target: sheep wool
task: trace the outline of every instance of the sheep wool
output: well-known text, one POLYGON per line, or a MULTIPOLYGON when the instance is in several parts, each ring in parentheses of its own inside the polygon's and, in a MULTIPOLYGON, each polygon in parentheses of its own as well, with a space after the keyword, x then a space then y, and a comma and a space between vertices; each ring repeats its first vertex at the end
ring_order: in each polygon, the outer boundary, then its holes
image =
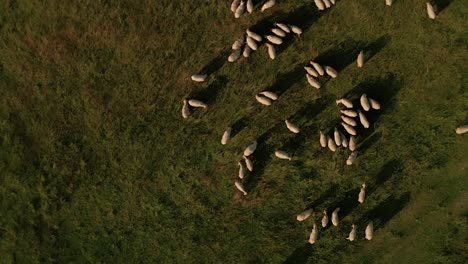
POLYGON ((246 32, 247 36, 252 38, 253 39, 258 42, 261 42, 263 39, 260 35, 254 32, 249 29, 247 29, 246 32))
POLYGON ((299 36, 303 33, 302 29, 297 26, 293 25, 288 25, 291 29, 292 32, 299 36))
POLYGON ((266 43, 266 47, 267 45, 268 52, 270 59, 274 60, 276 57, 276 51, 274 45, 270 44, 271 43, 266 43))
POLYGON ((234 14, 240 4, 240 0, 234 0, 231 5, 231 10, 234 14))
POLYGON ((347 124, 351 126, 357 126, 357 122, 353 119, 347 116, 343 115, 341 115, 341 119, 347 124))
POLYGON ((350 241, 354 241, 356 237, 356 228, 354 224, 352 226, 352 230, 350 232, 348 236, 348 238, 345 238, 350 241))
POLYGON ((359 119, 361 123, 365 128, 369 128, 370 126, 370 124, 365 115, 359 110, 358 111, 359 119))
POLYGON ((336 78, 338 74, 338 72, 333 68, 329 66, 325 66, 325 70, 328 75, 332 78, 336 78))
POLYGON ((252 2, 252 0, 247 0, 246 8, 247 8, 248 13, 252 13, 254 10, 254 6, 252 2))
POLYGON ((235 12, 235 18, 238 18, 244 13, 245 9, 245 2, 243 1, 242 0, 240 4, 237 8, 235 12))
POLYGON ((254 39, 248 36, 247 36, 246 40, 247 44, 251 49, 255 51, 256 50, 258 49, 258 46, 254 39))
POLYGON ((243 185, 240 181, 236 180, 235 183, 235 187, 240 191, 244 194, 242 195, 247 195, 247 192, 245 190, 243 185))
POLYGON ((272 102, 269 98, 263 96, 257 95, 255 97, 257 101, 261 104, 268 106, 269 106, 273 103, 272 102))
POLYGON ((274 28, 271 30, 276 36, 280 37, 284 37, 282 38, 286 37, 286 33, 282 30, 278 28, 274 28))
POLYGON ((336 103, 337 105, 341 104, 345 106, 347 108, 353 108, 353 104, 350 100, 345 98, 342 98, 337 100, 336 99, 336 103))
POLYGON ((285 120, 285 123, 289 131, 291 131, 291 132, 296 134, 300 132, 300 131, 299 127, 292 123, 288 120, 285 120))
POLYGON ((246 171, 245 167, 244 166, 241 162, 238 162, 239 167, 239 171, 238 176, 241 180, 242 179, 245 177, 246 171))
POLYGON ((365 238, 368 240, 372 240, 374 231, 373 223, 374 222, 370 221, 367 226, 365 230, 365 238))
POLYGON ((337 148, 337 147, 333 139, 332 138, 328 138, 328 148, 333 152, 335 152, 337 148))
POLYGON ((357 117, 358 115, 356 111, 352 110, 340 110, 341 113, 349 117, 357 117))
POLYGON ((429 18, 434 20, 436 17, 436 15, 433 7, 430 2, 426 2, 427 12, 429 18))
POLYGON ((356 138, 355 136, 351 136, 349 142, 349 148, 351 151, 355 151, 356 147, 356 138))
POLYGON ((370 98, 369 99, 369 100, 371 107, 372 108, 376 110, 382 109, 381 108, 381 106, 379 102, 374 99, 370 98))
POLYGON ((208 106, 203 102, 199 100, 192 99, 191 98, 188 102, 189 105, 193 107, 200 108, 207 108, 208 106))
POLYGON ((278 99, 278 95, 273 92, 269 91, 265 91, 261 92, 258 94, 263 95, 267 97, 272 100, 276 100, 278 99))
POLYGON ((362 94, 362 96, 360 98, 360 102, 362 107, 365 111, 369 111, 370 109, 370 104, 366 94, 362 94))
POLYGON ((336 144, 336 146, 341 146, 341 137, 339 132, 337 128, 335 126, 334 131, 334 140, 336 144))
POLYGON ((358 152, 356 151, 355 151, 351 153, 346 161, 346 165, 352 165, 356 159, 357 157, 358 152))
POLYGON ((315 223, 314 222, 313 228, 309 237, 308 243, 313 244, 316 242, 318 235, 318 230, 315 223))
POLYGON ((306 74, 307 80, 309 84, 313 87, 317 89, 320 89, 321 87, 321 85, 315 78, 308 74, 306 74))
POLYGON ((320 130, 320 144, 322 148, 328 147, 327 146, 327 140, 328 142, 327 136, 325 136, 320 130))
POLYGON ((228 127, 223 134, 221 141, 221 142, 222 145, 226 145, 228 142, 229 141, 232 130, 232 128, 230 127, 228 127))
POLYGON ((206 80, 207 76, 206 74, 204 75, 199 74, 195 75, 192 75, 191 78, 193 81, 198 82, 204 82, 206 80))
POLYGON ((288 25, 281 23, 275 23, 273 24, 282 30, 287 33, 290 33, 291 31, 288 25))
POLYGON ((331 218, 332 223, 334 226, 338 226, 339 222, 339 218, 338 213, 340 210, 340 208, 337 208, 333 211, 332 216, 332 220, 331 218))
POLYGON ((188 101, 184 99, 183 102, 182 112, 182 116, 184 119, 188 118, 188 117, 190 114, 190 110, 188 105, 188 101))
POLYGON ((241 55, 241 50, 240 48, 235 50, 234 49, 233 54, 232 52, 228 58, 229 63, 230 62, 234 62, 238 60, 241 55))
POLYGON ((311 67, 307 66, 304 67, 304 68, 308 74, 314 77, 319 77, 319 75, 317 71, 311 67))
POLYGON ((245 39, 244 36, 238 39, 232 44, 232 48, 233 50, 237 50, 241 48, 241 47, 244 43, 245 39))
POLYGON ((323 2, 325 6, 327 9, 331 7, 331 2, 328 0, 323 0, 323 2))
POLYGON ((320 64, 313 61, 310 61, 310 63, 319 74, 321 76, 322 76, 326 73, 325 72, 323 68, 320 64))
POLYGON ((266 37, 268 41, 269 41, 274 44, 279 45, 283 43, 282 39, 276 36, 272 35, 267 35, 266 37))
POLYGON ((359 195, 358 196, 358 202, 362 204, 364 202, 366 193, 366 184, 364 184, 366 183, 362 184, 359 195))
POLYGON ((244 150, 243 155, 247 157, 253 154, 255 151, 257 147, 257 141, 255 141, 244 150))
POLYGON ((344 134, 340 131, 341 142, 343 147, 346 148, 347 148, 349 144, 348 140, 344 134))
POLYGON ((325 10, 325 5, 322 0, 314 0, 315 4, 319 10, 325 10))
POLYGON ((357 66, 358 68, 362 68, 364 65, 364 51, 361 51, 358 56, 357 59, 357 66))
POLYGON ((274 6, 276 2, 275 0, 271 0, 267 1, 261 8, 261 11, 262 13, 266 10, 274 6))
POLYGON ((275 151, 275 156, 280 159, 288 160, 290 161, 292 159, 290 155, 283 151, 279 150, 275 151))
POLYGON ((249 57, 251 53, 251 49, 249 45, 246 45, 244 48, 242 55, 246 58, 247 58, 249 57))
POLYGON ((468 132, 468 125, 463 125, 455 129, 456 134, 463 134, 467 132, 468 132))
POLYGON ((386 0, 386 4, 387 6, 391 6, 393 1, 394 0, 386 0))
POLYGON ((323 211, 323 216, 321 222, 323 228, 324 228, 328 225, 329 221, 329 218, 326 210, 323 211))
POLYGON ((356 130, 351 126, 343 122, 341 122, 341 124, 350 135, 356 136, 357 134, 356 130))
POLYGON ((244 156, 243 156, 247 169, 251 172, 252 172, 254 167, 253 168, 253 163, 248 157, 244 156))
POLYGON ((304 221, 306 219, 312 214, 313 210, 314 209, 310 209, 306 210, 300 213, 296 216, 297 221, 304 221))

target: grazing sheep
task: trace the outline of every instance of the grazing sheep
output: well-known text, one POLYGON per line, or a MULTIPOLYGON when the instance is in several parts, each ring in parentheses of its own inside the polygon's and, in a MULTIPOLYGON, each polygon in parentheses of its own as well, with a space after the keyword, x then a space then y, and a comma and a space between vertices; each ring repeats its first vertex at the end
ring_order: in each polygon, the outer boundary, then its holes
POLYGON ((356 111, 352 110, 340 110, 341 113, 349 117, 357 117, 358 115, 356 111))
POLYGON ((262 14, 265 10, 270 8, 274 6, 276 2, 275 0, 270 0, 264 4, 261 8, 261 9, 262 14))
POLYGON ((358 109, 359 119, 361 123, 365 128, 369 128, 370 126, 370 124, 365 115, 359 110, 358 109))
POLYGON ((243 35, 242 37, 238 39, 232 44, 232 48, 233 50, 237 50, 240 49, 243 44, 244 44, 245 38, 243 35))
POLYGON ((357 58, 357 66, 358 68, 362 68, 364 64, 364 52, 361 50, 357 58))
POLYGON ((341 144, 341 137, 339 132, 337 128, 335 126, 334 131, 334 140, 337 146, 340 146, 341 144))
POLYGON ((227 144, 229 140, 231 135, 232 129, 231 127, 228 127, 223 134, 221 141, 222 146, 227 144))
POLYGON ((325 6, 327 9, 331 7, 331 2, 328 0, 323 0, 323 2, 325 6))
POLYGON ((350 100, 345 98, 341 98, 341 99, 336 100, 336 103, 337 105, 342 104, 346 107, 349 108, 353 108, 353 104, 350 100))
POLYGON ((463 134, 467 132, 468 132, 468 125, 463 125, 455 129, 456 134, 463 134))
POLYGON ((255 97, 258 102, 264 105, 269 106, 272 104, 271 98, 270 100, 269 98, 262 96, 256 95, 255 97))
POLYGON ((252 2, 252 0, 247 0, 246 8, 247 8, 248 13, 252 13, 254 10, 254 6, 252 2))
POLYGON ((379 110, 381 107, 380 103, 374 99, 370 98, 369 99, 371 107, 372 108, 376 110, 379 110))
POLYGON ((285 25, 287 24, 279 23, 275 23, 273 24, 282 30, 287 33, 290 33, 291 31, 289 27, 290 26, 285 25))
POLYGON ((327 146, 328 136, 324 135, 320 130, 320 144, 322 148, 328 147, 327 146))
POLYGON ((374 231, 373 223, 374 222, 370 221, 367 226, 365 230, 365 238, 368 240, 372 240, 374 231))
POLYGON ((272 32, 279 37, 284 37, 282 38, 286 37, 286 33, 282 30, 278 28, 275 28, 271 29, 272 32))
POLYGON ((337 147, 333 139, 329 137, 328 140, 328 148, 333 152, 335 152, 337 148, 337 147))
POLYGON ((240 181, 236 180, 235 183, 236 188, 240 191, 245 195, 247 195, 247 192, 245 190, 243 185, 240 181))
POLYGON ((311 67, 307 66, 304 67, 304 68, 308 74, 309 74, 314 77, 319 77, 319 75, 317 71, 311 67))
POLYGON ((228 58, 229 63, 230 62, 234 62, 239 59, 239 58, 241 55, 241 50, 240 48, 235 50, 234 49, 233 54, 232 52, 228 58))
POLYGON ((188 102, 189 105, 193 107, 200 108, 207 108, 208 106, 203 102, 199 100, 192 99, 191 98, 188 102))
POLYGON ((274 45, 270 44, 271 43, 266 43, 266 44, 268 51, 269 56, 273 61, 276 57, 276 51, 274 45))
POLYGON ((302 29, 297 26, 288 24, 288 25, 291 29, 292 32, 299 36, 303 33, 302 29))
POLYGON ((341 122, 341 124, 350 135, 356 136, 357 134, 356 130, 351 126, 343 122, 341 122))
POLYGON ((353 151, 349 156, 347 160, 346 159, 346 164, 348 165, 352 165, 357 157, 358 152, 357 151, 353 151))
POLYGON ((366 185, 364 182, 361 187, 360 192, 358 196, 358 202, 362 204, 364 202, 366 193, 366 185))
POLYGON ((244 165, 240 162, 238 162, 239 167, 239 171, 238 176, 241 180, 242 179, 245 177, 246 173, 246 169, 244 165))
POLYGON ((244 48, 242 55, 246 58, 248 58, 250 56, 251 52, 251 47, 250 49, 249 45, 246 45, 244 48))
POLYGON ((349 148, 351 151, 355 151, 356 147, 356 138, 355 136, 351 136, 349 142, 349 148))
POLYGON ((253 39, 258 42, 260 42, 264 39, 261 37, 262 36, 254 32, 249 29, 247 29, 246 32, 247 36, 253 39))
POLYGON ((235 13, 237 9, 240 4, 240 0, 234 0, 231 5, 231 10, 234 14, 235 13))
POLYGON ((393 1, 394 0, 386 0, 386 4, 387 6, 391 6, 393 1))
POLYGON ((257 147, 257 141, 255 141, 245 149, 243 153, 244 154, 242 155, 247 157, 254 153, 257 147))
POLYGON ((244 156, 243 157, 243 158, 245 162, 247 169, 251 172, 253 171, 253 167, 254 169, 253 163, 248 157, 244 156))
POLYGON ((206 80, 207 76, 206 74, 204 75, 199 74, 195 75, 192 75, 191 78, 193 81, 198 82, 204 82, 206 80))
POLYGON ((184 99, 183 101, 182 114, 182 115, 184 119, 188 118, 188 117, 190 114, 190 110, 188 105, 188 101, 184 99))
POLYGON ((350 241, 354 241, 356 237, 356 228, 354 224, 352 225, 352 229, 349 234, 347 238, 346 239, 350 241))
POLYGON ((360 102, 362 107, 365 111, 369 111, 370 109, 370 104, 369 99, 368 99, 366 94, 362 94, 362 96, 360 98, 360 102))
POLYGON ((291 131, 291 132, 296 134, 300 132, 300 131, 299 127, 287 120, 285 120, 285 123, 289 131, 291 131))
POLYGON ((265 91, 261 92, 258 94, 263 95, 267 97, 272 100, 276 100, 278 99, 278 95, 270 91, 265 91))
POLYGON ((290 161, 292 159, 290 155, 283 151, 278 150, 276 151, 275 152, 275 156, 280 159, 288 160, 290 161))
POLYGON ((269 41, 274 44, 279 45, 283 43, 283 40, 280 38, 276 36, 272 35, 267 35, 266 37, 268 40, 269 41))
POLYGON ((322 0, 314 0, 315 4, 319 10, 325 10, 325 5, 322 0))
POLYGON ((247 44, 251 49, 255 51, 256 50, 258 49, 258 46, 254 39, 248 36, 247 36, 246 40, 247 44))
POLYGON ((319 74, 321 76, 322 76, 326 73, 325 72, 322 66, 319 64, 313 61, 310 61, 310 63, 319 74))
POLYGON ((329 221, 329 216, 328 218, 327 212, 325 209, 323 212, 323 216, 321 222, 323 228, 324 228, 328 225, 329 221))
POLYGON ((316 242, 318 234, 318 230, 315 223, 314 222, 313 228, 309 237, 308 243, 309 242, 310 244, 314 244, 316 242))
POLYGON ((427 2, 426 1, 427 13, 429 17, 429 18, 434 20, 436 17, 436 16, 433 6, 432 7, 431 3, 427 2))
POLYGON ((325 66, 325 70, 328 75, 332 78, 336 78, 338 73, 335 69, 329 66, 325 66))
POLYGON ((349 144, 348 140, 345 135, 341 132, 340 131, 341 142, 343 147, 347 148, 349 144))
POLYGON ((240 4, 237 8, 235 12, 235 18, 238 18, 244 13, 245 9, 245 2, 243 1, 242 0, 240 4))
POLYGON ((337 208, 333 211, 332 216, 332 220, 331 218, 332 223, 334 226, 338 226, 339 222, 338 212, 340 211, 340 208, 337 208))
POLYGON ((353 119, 347 116, 343 115, 341 115, 341 119, 346 123, 351 126, 356 126, 357 124, 357 122, 353 119))
POLYGON ((309 84, 313 87, 317 89, 320 89, 321 87, 321 85, 315 78, 308 74, 306 74, 307 80, 309 84))
POLYGON ((306 210, 300 213, 296 216, 297 221, 303 221, 305 220, 312 214, 313 210, 313 209, 310 209, 306 210))

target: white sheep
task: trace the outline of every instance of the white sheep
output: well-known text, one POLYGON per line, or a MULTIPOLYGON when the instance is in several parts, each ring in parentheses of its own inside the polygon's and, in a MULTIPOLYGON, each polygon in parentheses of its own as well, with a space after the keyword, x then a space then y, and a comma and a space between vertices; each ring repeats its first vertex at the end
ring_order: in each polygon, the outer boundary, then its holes
POLYGON ((329 66, 325 66, 325 70, 328 75, 332 78, 336 78, 338 74, 338 72, 333 68, 329 66))
POLYGON ((268 98, 263 96, 257 95, 255 95, 256 100, 260 103, 267 106, 270 106, 272 103, 271 99, 268 98))
POLYGON ((334 6, 336 2, 335 0, 330 0, 330 1, 334 6))
POLYGON ((386 0, 386 4, 387 6, 391 6, 393 1, 394 0, 386 0))
POLYGON ((257 141, 254 141, 252 144, 247 147, 246 148, 243 153, 244 154, 242 155, 247 157, 253 154, 255 151, 257 147, 257 141))
POLYGON ((263 95, 267 97, 272 100, 276 100, 278 99, 278 95, 273 92, 269 91, 263 91, 258 93, 261 95, 263 95))
POLYGON ((349 156, 347 160, 346 161, 346 165, 352 165, 357 157, 358 152, 357 151, 353 151, 349 156))
POLYGON ((333 152, 335 152, 337 148, 337 147, 333 139, 329 137, 328 140, 328 148, 333 152))
POLYGON ((249 57, 251 53, 251 49, 249 45, 245 45, 244 48, 242 55, 246 58, 248 58, 249 57))
POLYGON ((278 150, 276 151, 275 152, 275 156, 280 159, 289 160, 289 161, 293 159, 292 158, 290 155, 283 151, 279 150, 278 150))
POLYGON ((360 192, 358 196, 358 202, 362 204, 364 202, 366 194, 366 185, 364 182, 361 187, 360 192))
POLYGON ((276 58, 276 51, 274 45, 270 44, 271 43, 266 43, 266 46, 268 50, 269 57, 273 60, 276 58))
POLYGON ((253 39, 258 42, 260 42, 264 39, 261 37, 262 36, 254 32, 249 29, 247 29, 246 32, 247 36, 252 38, 253 39))
POLYGON ((355 151, 356 147, 356 138, 355 136, 351 136, 349 142, 349 148, 351 151, 355 151))
POLYGON ((265 10, 270 8, 274 6, 276 2, 275 0, 270 0, 266 2, 261 8, 261 12, 264 12, 265 10))
POLYGON ((349 144, 348 140, 344 134, 340 131, 341 142, 343 147, 346 148, 347 148, 349 144))
POLYGON ((362 96, 360 98, 360 102, 362 107, 365 111, 369 111, 370 109, 370 103, 368 99, 366 94, 362 94, 362 96))
POLYGON ((303 221, 305 220, 312 214, 313 210, 314 209, 308 209, 300 213, 296 216, 297 221, 303 221))
POLYGON ((280 38, 276 36, 272 35, 266 35, 267 40, 274 44, 279 45, 283 43, 283 40, 280 38))
POLYGON ((341 146, 341 137, 339 132, 337 128, 335 126, 334 131, 334 140, 336 144, 336 146, 341 146))
POLYGON ((366 117, 362 111, 358 110, 359 119, 361 123, 365 128, 369 128, 370 126, 370 124, 366 117))
POLYGON ((331 7, 331 2, 328 0, 323 0, 323 2, 325 6, 327 9, 331 7))
POLYGON ((373 223, 374 222, 370 221, 367 226, 365 230, 365 238, 368 240, 372 240, 374 231, 373 223))
POLYGON ((322 0, 314 0, 315 4, 319 10, 325 10, 325 5, 322 0))
POLYGON ((245 11, 245 2, 243 1, 242 0, 240 4, 237 8, 235 12, 235 18, 239 18, 245 11))
POLYGON ((350 135, 356 136, 357 134, 356 130, 351 126, 343 122, 341 122, 341 124, 350 135))
POLYGON ((189 105, 193 107, 200 108, 206 108, 209 106, 203 102, 199 100, 192 99, 191 98, 188 102, 189 105))
POLYGON ((340 110, 341 113, 349 117, 357 117, 358 115, 356 111, 352 110, 340 110))
POLYGON ((320 144, 322 148, 328 147, 327 146, 328 136, 324 135, 320 130, 320 144))
POLYGON ((321 76, 322 76, 326 73, 325 72, 323 68, 320 64, 313 61, 310 61, 310 63, 319 74, 321 76))
POLYGON ((286 119, 285 122, 286 125, 289 131, 291 131, 291 132, 296 134, 300 132, 300 130, 298 126, 290 122, 290 121, 286 119))
POLYGON ((272 32, 279 37, 284 37, 282 38, 286 37, 286 33, 282 30, 278 28, 275 28, 271 29, 272 32))
POLYGON ((246 169, 244 165, 240 162, 238 162, 239 167, 239 171, 238 176, 241 180, 242 179, 245 177, 246 173, 246 169))
POLYGON ((231 127, 228 127, 223 134, 221 141, 222 146, 227 144, 229 140, 231 135, 232 129, 231 127))
POLYGON ((336 226, 338 226, 339 222, 339 218, 338 213, 340 210, 340 208, 337 208, 333 211, 331 220, 333 225, 336 226))
POLYGON ((376 100, 375 99, 369 98, 369 100, 371 107, 372 108, 376 110, 382 109, 381 108, 381 107, 380 103, 376 100))
POLYGON ((300 37, 300 36, 303 32, 302 29, 297 26, 288 24, 288 25, 291 29, 291 31, 300 37))
POLYGON ((234 49, 233 54, 232 52, 228 58, 229 63, 230 62, 234 62, 239 59, 239 58, 241 55, 241 50, 240 48, 235 50, 234 49))
POLYGON ((240 0, 233 0, 232 4, 231 5, 231 10, 234 14, 237 9, 240 3, 240 0))
POLYGON ((319 77, 319 75, 317 71, 311 67, 307 66, 304 67, 304 68, 308 74, 314 77, 319 77))
POLYGON ((467 132, 468 132, 468 125, 463 125, 455 129, 456 134, 463 134, 467 132))
POLYGON ((190 110, 188 104, 188 102, 185 98, 183 101, 182 114, 182 115, 184 119, 188 118, 188 117, 190 114, 190 110))
POLYGON ((308 74, 306 74, 307 80, 309 84, 313 87, 317 89, 320 89, 321 87, 321 85, 315 78, 308 74))
POLYGON ((323 216, 321 222, 323 228, 324 228, 328 225, 329 221, 329 218, 326 210, 323 211, 323 216))
POLYGON ((256 50, 258 49, 258 46, 254 39, 248 36, 247 36, 246 40, 247 44, 251 49, 255 51, 256 50))
POLYGON ((353 108, 353 104, 350 100, 345 98, 341 98, 341 99, 336 100, 336 103, 337 105, 342 104, 347 108, 353 108))
POLYGON ((346 123, 351 126, 357 126, 357 122, 353 119, 345 115, 341 115, 341 119, 346 123))
POLYGON ((315 223, 313 224, 313 228, 309 237, 308 243, 313 244, 316 242, 318 234, 318 230, 315 223))
POLYGON ((354 224, 352 224, 352 229, 349 234, 347 238, 346 239, 350 241, 354 241, 356 237, 356 228, 354 224))
POLYGON ((253 163, 247 156, 243 156, 243 158, 245 162, 247 169, 251 172, 253 171, 254 167, 253 163))
POLYGON ((247 8, 248 13, 252 13, 254 10, 254 6, 252 2, 252 0, 247 0, 246 8, 247 8))
POLYGON ((433 6, 432 7, 431 3, 427 2, 426 1, 427 13, 429 17, 429 18, 434 20, 436 17, 436 16, 433 6))
POLYGON ((193 81, 198 82, 204 82, 206 80, 207 76, 205 73, 205 75, 199 74, 195 74, 197 75, 192 75, 191 78, 193 81))
POLYGON ((357 58, 357 66, 358 68, 362 68, 364 64, 364 51, 361 50, 357 58))
POLYGON ((287 33, 290 33, 291 31, 289 27, 290 26, 285 25, 287 24, 279 23, 275 23, 273 24, 282 30, 287 33))
POLYGON ((244 44, 245 38, 243 35, 242 37, 238 39, 232 44, 232 48, 233 50, 237 50, 240 49, 243 44, 244 44))
POLYGON ((236 180, 235 183, 236 188, 240 191, 245 195, 247 195, 247 192, 245 190, 243 185, 240 181, 236 180))

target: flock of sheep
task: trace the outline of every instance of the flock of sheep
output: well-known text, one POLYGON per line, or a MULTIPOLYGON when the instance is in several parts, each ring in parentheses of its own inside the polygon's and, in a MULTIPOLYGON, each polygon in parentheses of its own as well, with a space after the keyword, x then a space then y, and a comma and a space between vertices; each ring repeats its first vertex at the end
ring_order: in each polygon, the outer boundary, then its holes
MULTIPOLYGON (((382 109, 380 103, 374 99, 362 94, 357 104, 346 98, 337 99, 336 104, 341 107, 341 130, 335 127, 329 136, 319 130, 319 140, 320 146, 334 152, 341 146, 349 149, 351 153, 346 161, 346 165, 352 165, 357 158, 356 143, 357 132, 356 128, 359 124, 365 129, 369 128, 370 124, 364 112, 382 109)), ((276 56, 275 45, 281 45, 287 34, 293 33, 299 36, 303 33, 298 26, 281 23, 275 23, 271 30, 272 34, 263 36, 248 29, 243 36, 235 41, 232 46, 233 51, 228 58, 229 63, 239 59, 241 54, 247 58, 252 51, 256 51, 260 43, 264 40, 270 58, 274 60, 276 56)), ((322 65, 315 61, 311 60, 309 65, 304 67, 308 84, 317 89, 321 88, 320 79, 326 77, 337 78, 338 73, 332 66, 322 65)), ((256 151, 258 144, 255 140, 243 150, 242 159, 239 163, 238 179, 234 181, 235 186, 243 195, 247 195, 243 182, 247 175, 247 171, 252 172, 254 167, 251 157, 256 151)), ((251 0, 234 0, 231 5, 231 9, 236 19, 244 14, 246 9, 249 14, 253 12, 255 8, 251 0)), ((183 99, 182 118, 189 118, 192 108, 208 108, 207 104, 199 100, 193 99, 183 99)), ((254 96, 257 102, 268 107, 278 99, 278 95, 271 91, 261 91, 254 96)), ((334 0, 314 0, 315 4, 319 10, 325 10, 336 4, 334 0)), ((372 240, 374 231, 373 222, 369 221, 365 229, 365 239, 372 240)), ((313 209, 307 209, 296 216, 297 221, 303 221, 309 218, 313 213, 313 209)), ((311 245, 316 242, 318 235, 317 226, 314 222, 308 241, 311 245)), ((221 145, 227 145, 230 139, 232 128, 228 126, 221 138, 221 145)), ((289 120, 285 120, 285 126, 292 133, 296 134, 300 133, 300 128, 289 120)), ((333 226, 338 226, 340 208, 335 208, 331 215, 331 222, 333 226)), ((276 150, 274 154, 277 158, 290 161, 293 157, 284 151, 276 150)), ((364 203, 366 192, 366 184, 362 184, 357 200, 360 204, 364 203)), ((364 53, 362 50, 357 56, 356 60, 357 68, 364 67, 364 53)), ((427 13, 430 19, 436 19, 436 14, 432 5, 427 1, 427 13)), ((261 13, 277 4, 275 0, 269 0, 261 6, 261 13)), ((204 82, 207 77, 204 73, 191 76, 193 82, 204 82)), ((357 232, 354 223, 346 240, 355 241, 357 232)), ((324 209, 321 224, 324 229, 329 223, 329 216, 324 209)), ((462 134, 468 132, 468 124, 455 129, 457 134, 462 134)), ((392 6, 392 0, 386 0, 386 6, 392 6)))

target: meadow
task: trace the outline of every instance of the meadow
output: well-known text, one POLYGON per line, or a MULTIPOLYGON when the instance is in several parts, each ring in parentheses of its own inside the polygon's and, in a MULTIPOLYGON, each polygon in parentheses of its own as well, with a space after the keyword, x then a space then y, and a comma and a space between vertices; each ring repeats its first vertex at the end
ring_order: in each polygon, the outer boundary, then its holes
POLYGON ((136 1, 92 0, 59 1, 0 0, 0 237, 0 263, 468 263, 468 135, 455 135, 455 127, 468 123, 468 2, 464 0, 437 0, 438 16, 434 21, 427 18, 424 0, 396 0, 387 8, 384 0, 339 0, 334 8, 320 13, 311 0, 278 0, 273 8, 235 19, 229 9, 230 1, 140 0, 136 1), (382 110, 370 116, 372 126, 358 135, 358 159, 351 167, 344 164, 350 152, 342 149, 333 154, 319 146, 319 131, 331 131, 337 124, 340 115, 334 99, 345 97, 355 100, 364 92, 381 102, 382 110), (291 37, 279 48, 276 60, 270 60, 264 44, 249 57, 233 63, 226 62, 232 45, 249 27, 264 35, 275 21, 299 25, 304 31, 301 37, 291 37), (339 69, 338 78, 327 81, 319 91, 308 85, 303 68, 312 58, 339 69), (255 169, 245 181, 248 196, 241 195, 234 186, 242 151, 256 139, 260 144, 253 158, 255 169), (306 244, 314 221, 318 224, 324 209, 331 210, 342 207, 340 226, 320 230, 316 245, 306 244), (183 98, 199 98, 210 105, 206 110, 196 109, 188 119, 181 118, 183 98), (281 96, 272 106, 266 107, 255 102, 254 94, 264 90, 273 90, 281 96), (373 241, 364 240, 364 227, 370 219, 374 222, 375 232, 373 241), (314 208, 315 214, 304 222, 296 222, 296 214, 310 207, 314 208), (282 149, 294 155, 291 162, 276 159, 273 154, 275 149, 282 149), (228 126, 233 126, 233 137, 225 147, 220 144, 221 135, 228 126), (357 195, 363 181, 369 186, 366 201, 358 206, 357 195), (284 124, 286 117, 302 128, 298 135, 288 132, 284 124), (209 73, 207 82, 200 84, 190 81, 190 76, 200 72, 209 73), (358 227, 358 240, 351 243, 345 239, 354 222, 358 227), (364 48, 367 60, 363 68, 356 68, 355 57, 364 48))

